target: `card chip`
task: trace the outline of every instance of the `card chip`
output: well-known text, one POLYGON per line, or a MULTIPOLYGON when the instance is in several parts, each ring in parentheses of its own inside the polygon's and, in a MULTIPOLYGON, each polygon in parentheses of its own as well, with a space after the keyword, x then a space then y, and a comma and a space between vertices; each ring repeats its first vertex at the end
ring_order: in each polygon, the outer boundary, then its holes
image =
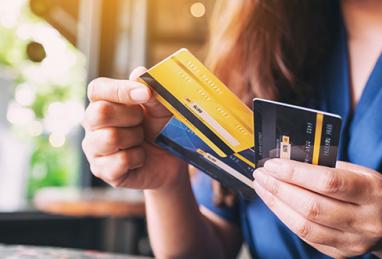
POLYGON ((287 136, 283 135, 281 139, 282 139, 282 142, 280 144, 281 148, 280 157, 282 159, 290 159, 291 157, 291 145, 289 141, 290 140, 289 136, 287 136))

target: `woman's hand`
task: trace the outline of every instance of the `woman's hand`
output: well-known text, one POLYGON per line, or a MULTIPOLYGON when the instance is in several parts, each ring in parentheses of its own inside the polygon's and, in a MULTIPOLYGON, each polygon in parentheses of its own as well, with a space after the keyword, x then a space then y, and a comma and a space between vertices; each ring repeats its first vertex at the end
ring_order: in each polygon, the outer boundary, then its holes
POLYGON ((291 230, 308 243, 325 254, 335 257, 344 257, 360 255, 369 252, 373 252, 378 255, 382 249, 382 176, 377 172, 367 168, 344 162, 337 162, 337 168, 331 168, 286 160, 274 159, 266 162, 264 168, 257 169, 254 174, 255 179, 254 186, 257 193, 266 204, 291 230))
POLYGON ((87 109, 83 123, 86 133, 83 143, 83 149, 90 163, 92 173, 114 187, 124 187, 144 189, 153 189, 165 187, 176 183, 181 176, 180 171, 187 171, 184 163, 160 149, 153 144, 155 138, 171 117, 171 113, 154 98, 149 88, 135 80, 147 70, 141 67, 133 71, 129 80, 115 80, 104 78, 96 79, 89 84, 88 93, 90 103, 87 109))

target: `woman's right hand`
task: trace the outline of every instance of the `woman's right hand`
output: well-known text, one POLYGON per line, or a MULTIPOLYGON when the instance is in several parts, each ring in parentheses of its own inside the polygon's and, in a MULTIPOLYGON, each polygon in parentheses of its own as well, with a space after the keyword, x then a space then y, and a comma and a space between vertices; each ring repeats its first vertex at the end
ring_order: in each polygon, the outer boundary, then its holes
POLYGON ((184 162, 155 146, 154 141, 162 129, 173 115, 155 99, 148 87, 136 80, 146 69, 140 66, 132 72, 129 80, 116 80, 104 78, 95 79, 88 86, 88 96, 90 103, 87 108, 83 122, 86 134, 82 144, 85 153, 90 164, 92 173, 114 187, 122 187, 142 189, 152 189, 165 188, 178 183, 180 179, 188 176, 181 171, 186 171, 187 167, 184 162))

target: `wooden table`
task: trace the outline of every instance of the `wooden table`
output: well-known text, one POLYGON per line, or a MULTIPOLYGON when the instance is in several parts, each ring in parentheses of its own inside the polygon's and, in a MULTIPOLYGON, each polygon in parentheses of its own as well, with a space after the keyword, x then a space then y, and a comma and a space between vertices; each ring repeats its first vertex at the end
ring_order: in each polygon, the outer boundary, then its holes
POLYGON ((86 251, 70 249, 57 248, 47 247, 21 246, 12 246, 0 245, 0 254, 1 258, 8 259, 31 259, 35 258, 42 259, 50 259, 54 258, 61 259, 143 259, 148 257, 143 257, 120 255, 116 254, 102 253, 94 251, 86 251))
POLYGON ((139 254, 140 240, 144 228, 145 208, 144 199, 142 191, 124 189, 102 188, 69 188, 56 187, 52 188, 44 188, 37 193, 34 199, 34 206, 40 211, 45 213, 65 216, 76 217, 107 218, 104 226, 103 249, 106 251, 131 254, 139 254))
POLYGON ((124 217, 139 216, 143 217, 145 214, 145 209, 143 196, 142 192, 135 190, 105 188, 57 188, 44 188, 37 193, 34 200, 34 204, 37 209, 44 212, 54 214, 69 216, 109 217, 124 217))

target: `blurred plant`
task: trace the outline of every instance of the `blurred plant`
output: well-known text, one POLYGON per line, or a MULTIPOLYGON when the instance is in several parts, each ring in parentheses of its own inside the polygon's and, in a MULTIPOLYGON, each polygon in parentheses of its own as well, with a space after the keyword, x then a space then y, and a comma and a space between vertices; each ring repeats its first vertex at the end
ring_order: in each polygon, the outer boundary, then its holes
POLYGON ((79 153, 75 140, 78 135, 78 126, 84 111, 83 99, 84 95, 85 60, 82 54, 62 37, 55 29, 31 13, 25 0, 7 0, 0 7, 0 69, 6 67, 13 70, 16 75, 15 79, 14 100, 11 100, 8 107, 7 118, 12 125, 12 129, 24 140, 30 142, 33 147, 30 163, 30 170, 28 184, 28 196, 30 199, 39 188, 47 186, 63 186, 75 184, 78 177, 79 153))

